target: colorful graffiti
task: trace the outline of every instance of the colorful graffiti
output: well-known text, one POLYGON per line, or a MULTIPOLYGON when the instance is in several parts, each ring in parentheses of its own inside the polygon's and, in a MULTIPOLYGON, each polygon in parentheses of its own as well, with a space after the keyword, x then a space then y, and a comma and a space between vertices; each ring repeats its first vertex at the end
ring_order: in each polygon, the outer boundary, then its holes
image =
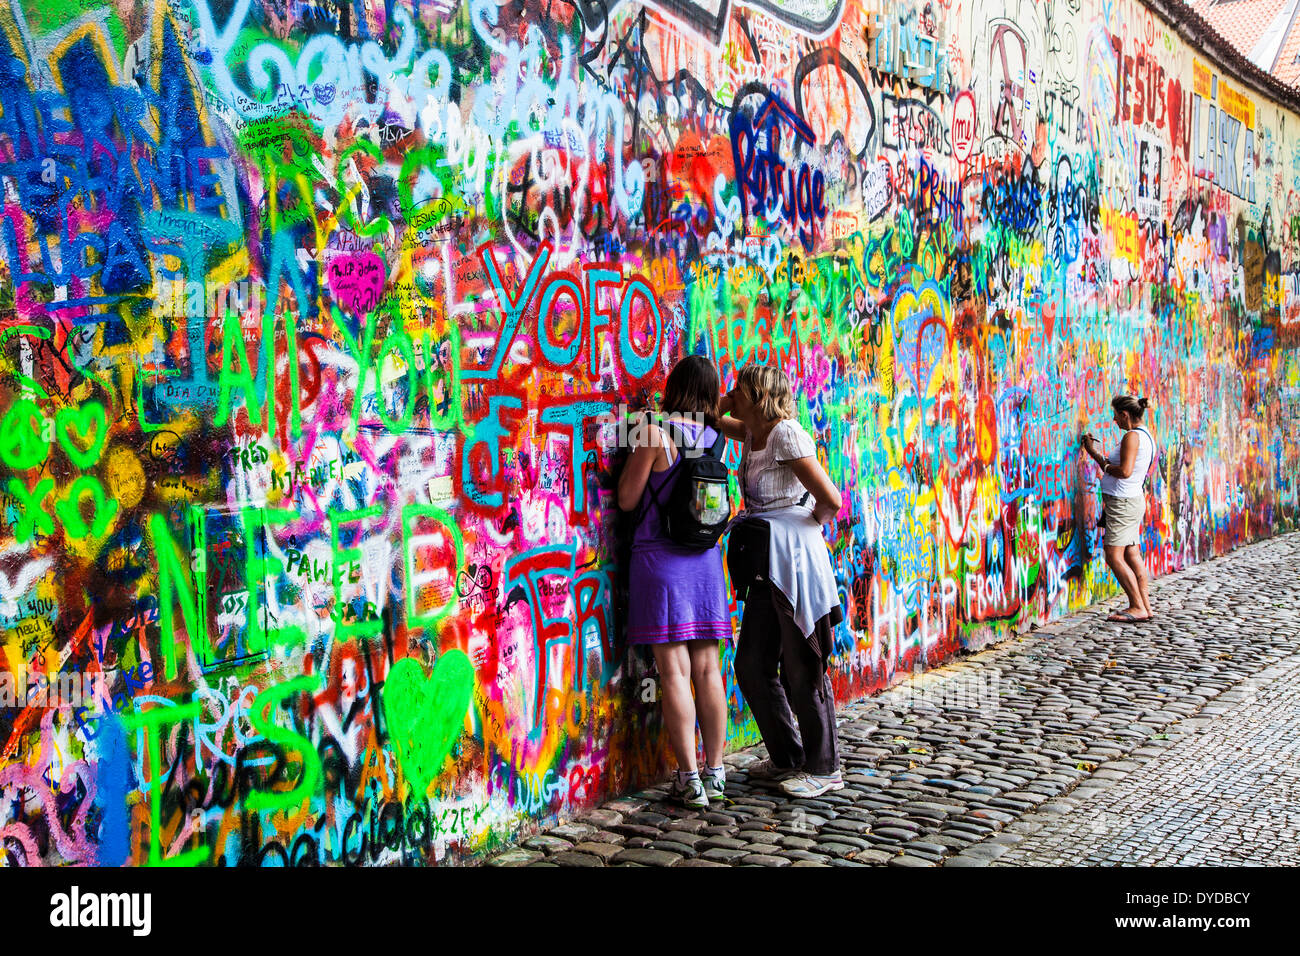
MULTIPOLYGON (((1300 519, 1300 117, 1227 74, 1136 1, 754 0, 716 5, 455 0, 18 0, 0 7, 0 749, 0 861, 22 865, 390 865, 466 860, 609 795, 654 781, 666 768, 652 665, 620 643, 612 453, 622 415, 652 403, 677 356, 707 353, 728 379, 747 361, 780 363, 796 382, 800 417, 846 501, 828 537, 846 608, 831 669, 840 696, 867 694, 902 673, 1076 610, 1114 591, 1098 552, 1096 474, 1076 454, 1079 431, 1107 432, 1112 392, 1148 394, 1160 453, 1150 478, 1143 544, 1156 574, 1198 562, 1300 519)), ((732 744, 756 739, 738 692, 729 684, 732 744)))

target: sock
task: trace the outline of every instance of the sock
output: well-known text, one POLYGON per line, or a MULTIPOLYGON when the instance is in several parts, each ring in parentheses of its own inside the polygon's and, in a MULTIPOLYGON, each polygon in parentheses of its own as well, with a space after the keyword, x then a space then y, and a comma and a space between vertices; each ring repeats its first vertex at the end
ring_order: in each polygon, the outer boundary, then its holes
POLYGON ((706 767, 707 772, 712 776, 725 776, 725 766, 719 766, 717 767, 706 767))
POLYGON ((684 782, 693 779, 699 779, 699 774, 698 770, 685 771, 677 768, 676 773, 679 781, 684 782))

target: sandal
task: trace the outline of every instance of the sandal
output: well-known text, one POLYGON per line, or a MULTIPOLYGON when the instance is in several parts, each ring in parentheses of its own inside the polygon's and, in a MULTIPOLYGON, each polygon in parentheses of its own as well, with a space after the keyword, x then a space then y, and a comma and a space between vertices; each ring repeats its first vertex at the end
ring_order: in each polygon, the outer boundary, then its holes
POLYGON ((1123 612, 1110 615, 1107 619, 1108 622, 1133 624, 1146 622, 1151 619, 1149 617, 1145 618, 1136 618, 1127 612, 1123 612))

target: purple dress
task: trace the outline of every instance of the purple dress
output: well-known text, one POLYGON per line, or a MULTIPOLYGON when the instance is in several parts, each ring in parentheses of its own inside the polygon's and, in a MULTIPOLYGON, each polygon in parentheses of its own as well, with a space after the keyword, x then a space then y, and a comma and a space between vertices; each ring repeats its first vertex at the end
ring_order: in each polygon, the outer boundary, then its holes
MULTIPOLYGON (((653 487, 665 505, 681 472, 682 450, 667 471, 650 472, 640 505, 645 514, 634 535, 630 563, 628 639, 631 644, 655 644, 700 639, 728 640, 734 635, 726 596, 721 550, 718 546, 703 552, 677 546, 664 533, 659 509, 651 493, 653 487)), ((699 423, 674 422, 696 447, 708 447, 716 440, 717 432, 699 423)))

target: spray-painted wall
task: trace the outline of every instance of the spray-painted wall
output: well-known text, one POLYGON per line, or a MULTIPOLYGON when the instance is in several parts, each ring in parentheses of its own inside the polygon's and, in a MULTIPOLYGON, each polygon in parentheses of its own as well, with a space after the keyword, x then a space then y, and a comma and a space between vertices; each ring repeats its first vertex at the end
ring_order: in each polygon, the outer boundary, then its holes
MULTIPOLYGON (((18 0, 0 7, 0 492, 0 856, 17 863, 425 863, 483 852, 538 822, 654 779, 666 766, 652 667, 618 642, 608 451, 624 410, 652 403, 673 360, 692 350, 713 356, 727 380, 746 361, 779 362, 797 383, 800 417, 846 501, 829 539, 847 613, 831 668, 842 698, 870 692, 900 673, 1084 606, 1114 591, 1097 548, 1095 470, 1080 467, 1075 437, 1085 427, 1116 441, 1107 402, 1114 391, 1149 395, 1160 454, 1149 481, 1143 543, 1154 572, 1180 568, 1296 521, 1300 443, 1300 128, 1297 116, 1249 90, 1137 3, 1084 0, 859 4, 850 0, 609 0, 18 0)), ((724 655, 734 744, 756 740, 724 655)))

